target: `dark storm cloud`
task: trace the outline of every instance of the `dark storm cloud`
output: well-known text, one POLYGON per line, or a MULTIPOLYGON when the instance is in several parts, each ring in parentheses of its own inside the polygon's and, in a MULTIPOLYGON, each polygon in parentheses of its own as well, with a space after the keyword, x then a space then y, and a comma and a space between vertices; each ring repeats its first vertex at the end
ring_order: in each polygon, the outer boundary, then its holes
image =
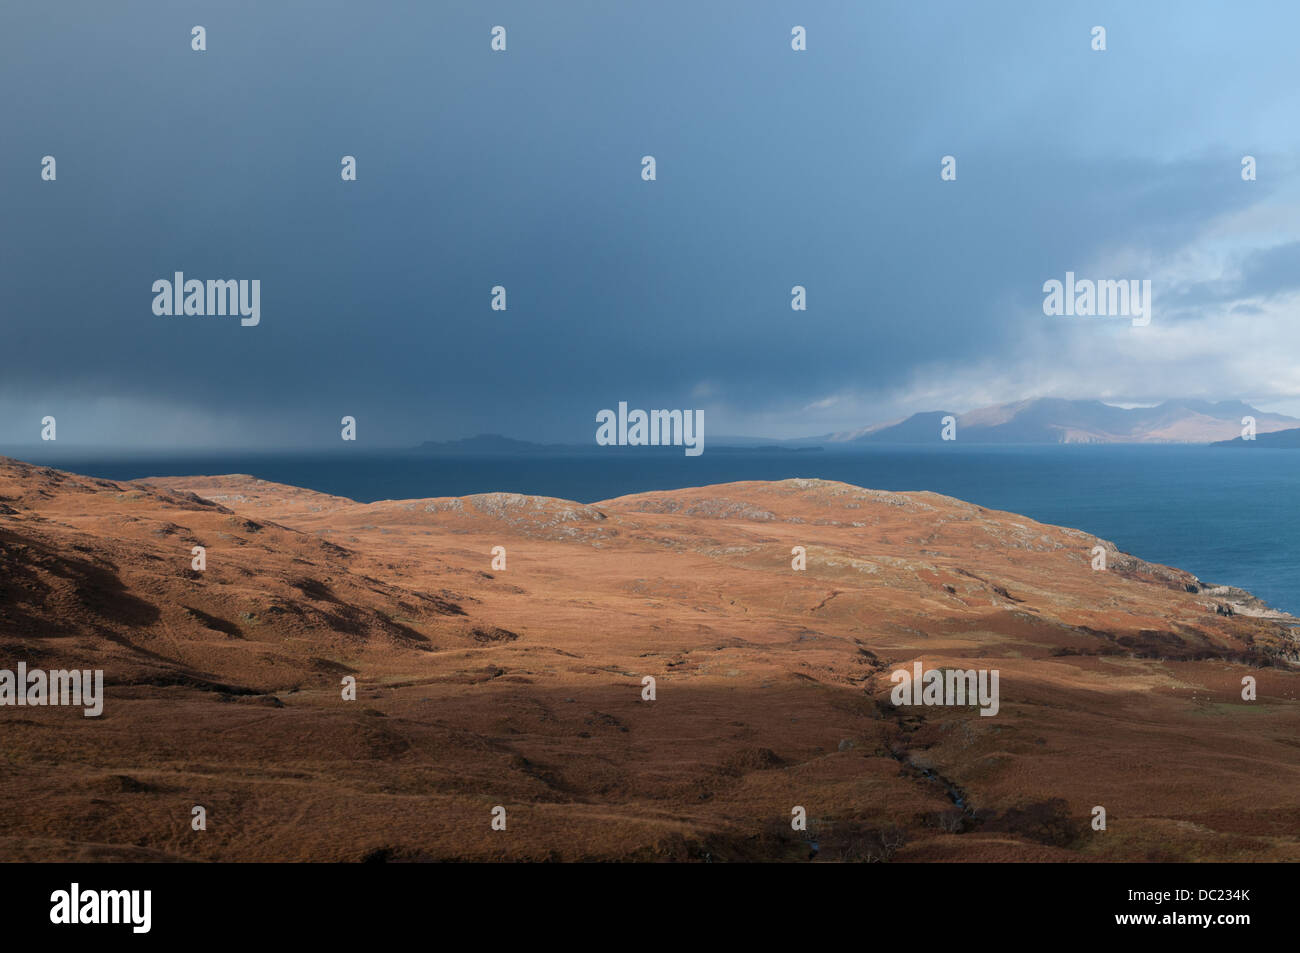
MULTIPOLYGON (((840 390, 901 388, 923 364, 985 361, 1014 343, 1022 326, 1009 312, 1038 308, 1043 283, 1119 244, 1159 258, 1206 220, 1260 198, 1232 180, 1257 98, 1237 103, 1246 117, 1213 126, 1204 114, 1224 94, 1210 83, 1260 85, 1282 68, 1285 46, 1244 15, 1193 35, 1158 11, 1103 5, 1087 16, 1018 4, 982 11, 962 5, 819 6, 811 13, 790 5, 501 5, 488 10, 429 4, 139 4, 6 9, 0 34, 5 215, 0 262, 5 347, 0 400, 112 398, 145 407, 185 407, 200 438, 206 412, 240 422, 250 442, 291 429, 308 441, 335 439, 339 415, 365 416, 368 436, 401 442, 490 430, 545 439, 588 440, 594 412, 617 401, 685 407, 704 392, 748 413, 803 404, 840 390), (151 283, 178 270, 188 277, 261 279, 262 323, 253 329, 228 319, 154 316, 151 283), (1103 55, 1088 50, 1090 20, 1107 23, 1112 47, 1103 55), (1209 79, 1196 66, 1203 51, 1216 50, 1224 71, 1209 79), (958 182, 939 182, 939 158, 958 156, 958 182), (509 51, 489 51, 489 28, 507 25, 509 51), (789 50, 792 24, 809 28, 809 51, 789 50), (509 311, 489 310, 490 288, 507 286, 509 311), (58 182, 40 181, 39 159, 57 156, 58 182), (809 311, 790 311, 790 288, 807 286, 809 311), (357 156, 358 181, 339 180, 341 156, 357 156), (191 25, 207 27, 208 51, 190 51, 191 25), (640 181, 643 154, 657 157, 658 182, 640 181)), ((1283 287, 1294 251, 1257 256, 1249 280, 1283 287)), ((124 422, 115 440, 147 439, 124 422)), ((1249 141, 1261 154, 1289 143, 1249 141)))

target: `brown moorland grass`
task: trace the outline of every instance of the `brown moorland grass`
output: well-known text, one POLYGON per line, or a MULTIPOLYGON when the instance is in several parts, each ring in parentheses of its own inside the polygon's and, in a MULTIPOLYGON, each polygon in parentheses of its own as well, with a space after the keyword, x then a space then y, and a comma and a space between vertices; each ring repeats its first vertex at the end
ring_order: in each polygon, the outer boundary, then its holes
POLYGON ((817 480, 733 484, 630 496, 591 505, 509 494, 367 504, 238 475, 115 483, 0 459, 0 667, 103 668, 107 697, 99 719, 62 707, 0 707, 0 858, 7 860, 768 860, 921 861, 1300 860, 1300 719, 1295 622, 1250 597, 1132 557, 1089 535, 928 493, 888 493, 817 480), (928 668, 998 669, 1001 710, 992 718, 971 707, 894 707, 889 672, 920 660, 928 668), (1091 547, 1107 548, 1108 571, 1091 570, 1091 547), (190 830, 192 806, 206 807, 207 831, 190 830), (490 829, 493 806, 507 808, 507 831, 490 829), (792 807, 806 808, 808 831, 791 830, 792 807), (1257 679, 1257 701, 1241 699, 1242 676, 1257 679), (190 569, 194 545, 206 546, 206 571, 190 569), (343 677, 357 679, 357 701, 341 699, 343 677), (507 569, 492 570, 492 547, 506 547, 507 569), (1106 808, 1107 830, 1090 828, 1093 807, 1106 808), (791 570, 794 546, 806 548, 807 570, 791 570), (656 678, 656 701, 641 700, 645 675, 656 678))

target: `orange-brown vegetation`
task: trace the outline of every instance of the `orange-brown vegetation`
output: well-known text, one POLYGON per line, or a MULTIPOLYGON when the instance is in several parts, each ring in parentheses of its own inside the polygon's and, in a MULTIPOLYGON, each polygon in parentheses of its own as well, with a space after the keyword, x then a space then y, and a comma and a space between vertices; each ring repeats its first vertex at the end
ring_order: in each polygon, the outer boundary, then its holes
POLYGON ((1108 549, 1108 570, 1091 569, 1092 536, 928 493, 887 493, 816 480, 734 484, 630 496, 591 505, 507 494, 365 504, 238 475, 113 483, 0 459, 0 667, 103 668, 107 695, 101 718, 60 707, 0 707, 0 859, 245 860, 1300 860, 1300 675, 1293 621, 1230 589, 1108 549), (974 707, 894 707, 888 673, 920 659, 926 668, 999 669, 1000 713, 982 718, 974 707), (191 831, 192 806, 207 808, 208 830, 191 831), (807 809, 808 832, 790 829, 793 806, 807 809), (493 806, 507 808, 507 831, 490 829, 493 806), (191 569, 191 547, 206 546, 206 571, 191 569), (1244 675, 1258 680, 1257 701, 1241 699, 1244 675), (1108 811, 1104 833, 1088 825, 1095 805, 1108 811), (492 547, 506 547, 507 569, 492 570, 492 547), (806 571, 790 568, 794 546, 806 547, 806 571), (357 701, 341 699, 342 679, 356 678, 357 701), (643 676, 656 678, 656 700, 642 701, 643 676))

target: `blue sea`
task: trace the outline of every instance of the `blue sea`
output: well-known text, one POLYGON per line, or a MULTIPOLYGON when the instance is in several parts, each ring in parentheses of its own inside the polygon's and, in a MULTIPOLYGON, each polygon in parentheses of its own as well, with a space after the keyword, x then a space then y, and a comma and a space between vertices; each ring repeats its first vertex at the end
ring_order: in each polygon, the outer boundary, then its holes
POLYGON ((1300 450, 1182 446, 1086 446, 981 447, 950 444, 939 447, 881 447, 858 451, 791 452, 711 452, 689 459, 678 449, 609 448, 584 454, 429 458, 399 452, 261 453, 114 458, 67 451, 0 450, 18 458, 108 479, 127 480, 151 476, 242 473, 364 501, 460 495, 505 490, 591 502, 626 494, 734 481, 816 477, 887 490, 928 490, 1095 534, 1142 558, 1186 569, 1208 582, 1240 586, 1274 606, 1300 615, 1300 450))

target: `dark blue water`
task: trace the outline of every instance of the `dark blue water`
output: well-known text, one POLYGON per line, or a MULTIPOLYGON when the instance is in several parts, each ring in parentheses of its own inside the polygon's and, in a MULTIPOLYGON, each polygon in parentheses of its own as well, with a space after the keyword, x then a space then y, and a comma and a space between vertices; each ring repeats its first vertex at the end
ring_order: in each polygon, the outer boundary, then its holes
POLYGON ((706 453, 689 459, 678 449, 651 450, 616 448, 584 455, 562 456, 420 458, 398 453, 232 454, 112 459, 62 451, 4 451, 20 458, 109 479, 239 472, 365 501, 509 491, 591 502, 629 493, 735 481, 817 477, 888 490, 929 490, 1095 534, 1142 558, 1183 568, 1209 582, 1235 585, 1250 590, 1273 606, 1300 614, 1300 507, 1297 503, 1300 451, 1243 448, 1120 446, 978 447, 879 448, 859 452, 783 453, 706 453))

